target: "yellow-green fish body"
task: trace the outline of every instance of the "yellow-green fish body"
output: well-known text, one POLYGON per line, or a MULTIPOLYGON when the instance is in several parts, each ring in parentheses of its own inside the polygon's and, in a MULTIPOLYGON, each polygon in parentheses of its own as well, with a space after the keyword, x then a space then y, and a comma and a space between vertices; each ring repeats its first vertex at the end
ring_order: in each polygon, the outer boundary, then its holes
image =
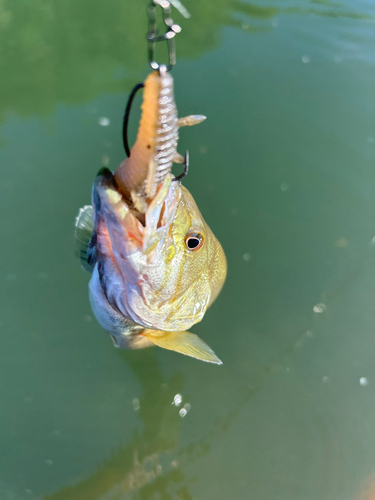
POLYGON ((81 242, 81 256, 86 268, 91 267, 93 272, 89 287, 90 299, 93 311, 102 327, 109 333, 118 347, 139 348, 154 344, 215 363, 221 362, 206 344, 187 330, 202 319, 208 306, 215 300, 223 285, 226 274, 226 260, 222 247, 204 220, 191 194, 171 174, 172 162, 181 159, 177 152, 178 127, 202 121, 201 116, 178 120, 173 97, 173 81, 171 76, 162 70, 151 74, 145 82, 144 98, 141 122, 136 142, 128 159, 123 162, 114 174, 103 168, 95 179, 92 192, 93 206, 81 209, 76 224, 76 233, 81 242))

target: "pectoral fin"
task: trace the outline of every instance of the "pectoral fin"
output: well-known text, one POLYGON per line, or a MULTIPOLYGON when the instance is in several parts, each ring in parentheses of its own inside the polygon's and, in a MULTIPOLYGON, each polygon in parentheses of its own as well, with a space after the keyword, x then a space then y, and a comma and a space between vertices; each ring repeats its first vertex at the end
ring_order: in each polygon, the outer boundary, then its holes
POLYGON ((89 245, 94 230, 93 211, 92 206, 85 206, 80 209, 75 223, 76 253, 79 258, 80 258, 82 267, 87 271, 91 272, 94 266, 95 262, 94 250, 89 251, 89 245))
POLYGON ((153 343, 158 346, 168 350, 172 350, 200 360, 221 365, 222 361, 218 358, 208 345, 204 342, 196 335, 186 331, 178 332, 168 332, 146 329, 141 334, 145 336, 153 343))

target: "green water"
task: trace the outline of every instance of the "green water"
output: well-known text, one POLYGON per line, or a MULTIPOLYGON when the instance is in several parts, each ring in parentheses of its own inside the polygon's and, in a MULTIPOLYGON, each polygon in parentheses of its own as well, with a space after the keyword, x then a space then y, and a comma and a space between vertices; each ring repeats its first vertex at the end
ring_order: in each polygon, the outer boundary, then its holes
MULTIPOLYGON (((179 114, 204 113, 209 119, 198 127, 181 130, 180 152, 190 149, 191 168, 186 184, 226 251, 229 273, 223 292, 194 332, 206 340, 224 362, 221 368, 156 348, 136 352, 116 350, 91 314, 87 291, 88 277, 74 256, 74 219, 79 207, 89 203, 92 180, 103 163, 114 169, 122 160, 121 123, 128 92, 148 74, 144 34, 146 30, 145 2, 125 0, 92 1, 84 0, 0 1, 0 226, 1 242, 0 335, 0 500, 244 500, 368 500, 375 487, 375 275, 375 61, 375 5, 369 0, 334 1, 282 0, 253 4, 243 0, 184 0, 192 19, 174 18, 184 27, 177 39, 178 64, 173 71, 179 114), (176 393, 182 396, 182 406, 172 405, 176 393), (178 412, 186 404, 190 405, 184 418, 178 412), (111 122, 106 127, 98 124, 103 116, 111 122)), ((130 126, 135 137, 137 115, 134 111, 130 126)))

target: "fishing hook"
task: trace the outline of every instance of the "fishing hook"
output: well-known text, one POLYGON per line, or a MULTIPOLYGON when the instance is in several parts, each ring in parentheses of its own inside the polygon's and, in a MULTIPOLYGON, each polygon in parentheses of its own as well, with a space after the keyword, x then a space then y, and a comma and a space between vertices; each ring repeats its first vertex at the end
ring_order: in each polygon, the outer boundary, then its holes
POLYGON ((179 181, 183 179, 188 173, 189 169, 189 152, 187 149, 185 153, 184 164, 184 168, 183 173, 173 179, 173 181, 179 181))
POLYGON ((181 27, 177 24, 174 23, 171 17, 171 3, 167 0, 153 0, 147 10, 149 21, 149 30, 147 35, 148 47, 148 58, 151 68, 158 71, 161 65, 155 61, 155 43, 162 41, 167 41, 168 51, 168 58, 167 71, 170 71, 176 63, 176 51, 174 38, 176 34, 181 32, 181 27), (163 21, 167 29, 165 33, 160 35, 157 28, 156 15, 156 6, 160 6, 162 10, 163 21))
POLYGON ((129 158, 130 154, 130 150, 128 140, 128 125, 131 107, 135 96, 138 90, 144 87, 144 83, 138 83, 132 90, 130 94, 128 99, 124 116, 123 125, 123 143, 126 154, 129 158))

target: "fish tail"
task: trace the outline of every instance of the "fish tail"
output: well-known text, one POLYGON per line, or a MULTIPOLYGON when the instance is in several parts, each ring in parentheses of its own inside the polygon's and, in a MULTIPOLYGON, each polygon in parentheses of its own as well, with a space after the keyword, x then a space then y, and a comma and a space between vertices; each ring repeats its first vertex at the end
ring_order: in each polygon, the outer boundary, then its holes
POLYGON ((140 334, 141 335, 147 337, 149 341, 165 349, 175 351, 185 355, 190 356, 203 361, 221 365, 222 361, 218 358, 211 348, 196 335, 186 331, 176 332, 169 332, 147 329, 140 334))

